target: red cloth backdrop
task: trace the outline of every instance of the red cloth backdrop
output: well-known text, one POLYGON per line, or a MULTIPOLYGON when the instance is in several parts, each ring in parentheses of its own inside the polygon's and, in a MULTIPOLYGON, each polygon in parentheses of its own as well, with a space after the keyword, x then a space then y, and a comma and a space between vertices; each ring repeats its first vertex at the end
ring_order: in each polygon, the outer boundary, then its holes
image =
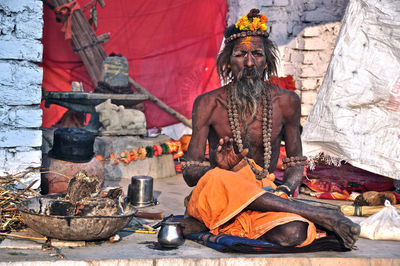
MULTIPOLYGON (((200 1, 182 0, 137 0, 133 1, 127 0, 114 1, 106 0, 106 8, 97 7, 98 15, 98 27, 96 31, 96 36, 106 32, 111 32, 111 40, 103 45, 107 54, 120 53, 128 59, 130 68, 130 76, 144 87, 162 100, 171 107, 190 118, 193 101, 197 95, 218 87, 220 83, 215 67, 216 59, 221 44, 226 23, 226 0, 204 0, 200 1)), ((44 29, 43 36, 44 52, 42 65, 44 70, 43 87, 48 91, 70 91, 71 81, 82 81, 85 91, 90 91, 94 89, 92 82, 78 54, 74 54, 72 50, 71 41, 64 39, 64 33, 60 31, 63 24, 56 22, 54 12, 45 5, 44 10, 44 29)), ((180 122, 150 102, 145 101, 148 129, 155 126, 160 127, 180 122)), ((66 109, 56 105, 46 108, 42 104, 43 112, 43 127, 50 127, 58 121, 66 109)), ((84 6, 89 0, 79 0, 80 6, 84 6)), ((89 8, 83 12, 88 18, 89 8)))

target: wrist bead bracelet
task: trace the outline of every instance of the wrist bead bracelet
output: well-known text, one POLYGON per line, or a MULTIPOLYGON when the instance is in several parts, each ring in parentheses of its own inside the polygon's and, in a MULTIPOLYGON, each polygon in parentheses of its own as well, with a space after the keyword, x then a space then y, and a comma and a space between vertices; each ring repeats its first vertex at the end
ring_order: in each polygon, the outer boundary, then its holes
POLYGON ((205 162, 193 161, 186 161, 188 162, 183 162, 181 166, 181 171, 183 172, 187 167, 192 166, 209 166, 209 163, 205 162))
POLYGON ((284 158, 282 160, 284 170, 290 167, 293 167, 299 165, 307 165, 307 157, 305 156, 296 156, 292 157, 284 158))

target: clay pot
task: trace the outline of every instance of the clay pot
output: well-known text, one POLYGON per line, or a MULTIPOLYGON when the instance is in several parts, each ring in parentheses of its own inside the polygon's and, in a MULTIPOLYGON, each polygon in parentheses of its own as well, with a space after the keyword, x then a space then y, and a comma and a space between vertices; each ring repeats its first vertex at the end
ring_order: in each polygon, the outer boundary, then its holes
POLYGON ((77 163, 50 158, 49 172, 45 174, 45 178, 44 182, 47 182, 48 188, 48 194, 57 193, 67 193, 68 184, 70 180, 77 172, 84 169, 89 177, 94 175, 98 176, 101 181, 101 188, 104 183, 104 173, 103 166, 97 158, 93 157, 89 162, 83 163, 77 163))

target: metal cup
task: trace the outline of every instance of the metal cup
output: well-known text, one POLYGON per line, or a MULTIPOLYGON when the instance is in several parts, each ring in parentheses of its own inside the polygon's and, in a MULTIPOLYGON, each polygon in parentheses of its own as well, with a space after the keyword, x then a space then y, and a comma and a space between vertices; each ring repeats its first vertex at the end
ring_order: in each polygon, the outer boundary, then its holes
POLYGON ((160 232, 159 230, 158 237, 158 241, 161 246, 167 248, 175 248, 183 244, 185 240, 183 237, 182 228, 180 223, 178 222, 162 222, 160 232))
POLYGON ((153 178, 149 176, 133 176, 131 179, 131 183, 128 187, 128 199, 131 204, 137 207, 144 207, 149 206, 154 204, 153 191, 153 178))

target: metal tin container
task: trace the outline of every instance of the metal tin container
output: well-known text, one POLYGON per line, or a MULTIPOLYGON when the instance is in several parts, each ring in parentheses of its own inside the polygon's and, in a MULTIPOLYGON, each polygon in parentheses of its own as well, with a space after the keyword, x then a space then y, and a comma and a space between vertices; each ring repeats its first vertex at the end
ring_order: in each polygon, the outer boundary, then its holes
POLYGON ((181 224, 178 222, 170 222, 166 221, 161 224, 161 228, 158 234, 158 241, 161 246, 167 248, 175 248, 181 245, 185 242, 185 240, 183 236, 181 224))
POLYGON ((145 207, 150 206, 154 204, 153 191, 153 178, 149 176, 133 176, 131 179, 131 183, 128 187, 128 200, 133 206, 138 207, 145 207))

